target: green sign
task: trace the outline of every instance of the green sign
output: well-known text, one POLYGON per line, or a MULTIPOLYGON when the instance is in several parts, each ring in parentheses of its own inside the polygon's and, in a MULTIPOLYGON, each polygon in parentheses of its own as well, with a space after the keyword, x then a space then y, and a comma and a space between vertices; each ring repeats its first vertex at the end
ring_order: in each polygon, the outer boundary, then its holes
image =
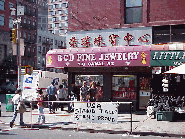
POLYGON ((182 64, 185 63, 185 51, 151 51, 150 65, 153 66, 177 66, 182 64))

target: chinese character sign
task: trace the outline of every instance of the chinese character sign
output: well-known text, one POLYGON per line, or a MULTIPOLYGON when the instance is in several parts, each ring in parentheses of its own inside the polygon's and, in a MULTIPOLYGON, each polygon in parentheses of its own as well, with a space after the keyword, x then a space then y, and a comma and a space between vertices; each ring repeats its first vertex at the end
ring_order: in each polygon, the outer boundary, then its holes
POLYGON ((90 37, 88 36, 86 37, 85 37, 81 39, 82 41, 81 45, 86 47, 90 47, 90 40, 89 42, 90 37))
POLYGON ((109 36, 109 41, 110 41, 112 46, 115 46, 116 44, 116 38, 120 36, 113 34, 109 36))
POLYGON ((101 47, 102 44, 105 45, 105 43, 103 43, 102 38, 102 37, 103 36, 99 35, 100 36, 94 39, 94 44, 100 47, 101 47))
POLYGON ((76 37, 72 37, 69 42, 71 48, 72 47, 74 48, 77 47, 77 41, 76 37))

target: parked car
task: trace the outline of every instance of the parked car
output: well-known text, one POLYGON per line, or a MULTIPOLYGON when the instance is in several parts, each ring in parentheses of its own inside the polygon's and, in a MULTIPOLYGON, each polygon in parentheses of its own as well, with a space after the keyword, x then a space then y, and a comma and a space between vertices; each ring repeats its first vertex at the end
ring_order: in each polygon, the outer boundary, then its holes
POLYGON ((4 82, 0 87, 1 93, 15 93, 15 92, 17 88, 17 81, 7 81, 9 82, 4 82))

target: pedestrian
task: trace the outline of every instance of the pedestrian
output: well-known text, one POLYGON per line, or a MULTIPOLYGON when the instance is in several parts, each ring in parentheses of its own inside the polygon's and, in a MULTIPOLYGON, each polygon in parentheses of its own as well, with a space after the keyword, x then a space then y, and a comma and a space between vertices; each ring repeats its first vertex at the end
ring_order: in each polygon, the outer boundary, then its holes
MULTIPOLYGON (((59 101, 65 101, 67 99, 67 95, 66 90, 65 90, 63 85, 59 85, 59 90, 57 92, 57 97, 59 101)), ((64 103, 59 103, 59 105, 61 109, 61 111, 63 111, 64 105, 64 103)))
POLYGON ((95 102, 96 100, 96 96, 95 98, 97 91, 96 84, 93 80, 90 84, 90 88, 88 92, 89 92, 87 96, 87 99, 91 102, 95 102))
POLYGON ((80 89, 80 101, 87 101, 87 96, 89 88, 87 86, 87 81, 84 81, 82 87, 80 89))
MULTIPOLYGON (((23 100, 21 94, 21 89, 17 89, 16 92, 15 96, 12 98, 12 101, 14 105, 14 113, 11 123, 10 121, 10 126, 12 129, 15 120, 18 112, 17 107, 19 102, 23 103, 23 100)), ((23 113, 20 113, 20 125, 24 125, 23 118, 23 113)))
MULTIPOLYGON (((68 97, 69 97, 69 100, 74 101, 75 98, 78 98, 78 91, 77 86, 76 88, 74 81, 71 85, 71 92, 68 97)), ((72 103, 68 103, 68 111, 69 113, 74 111, 73 106, 75 105, 72 103)))
MULTIPOLYGON (((55 86, 54 87, 54 82, 51 82, 51 85, 47 87, 48 99, 48 101, 56 101, 56 96, 55 95, 57 94, 57 90, 55 86)), ((55 113, 55 103, 53 102, 49 102, 49 113, 53 113, 51 112, 55 113)))
POLYGON ((44 110, 43 102, 42 102, 44 99, 43 93, 42 89, 37 90, 38 94, 39 93, 37 98, 38 102, 38 104, 37 102, 39 116, 38 117, 38 122, 37 122, 39 125, 41 117, 42 117, 42 124, 45 123, 45 117, 43 109, 44 110))

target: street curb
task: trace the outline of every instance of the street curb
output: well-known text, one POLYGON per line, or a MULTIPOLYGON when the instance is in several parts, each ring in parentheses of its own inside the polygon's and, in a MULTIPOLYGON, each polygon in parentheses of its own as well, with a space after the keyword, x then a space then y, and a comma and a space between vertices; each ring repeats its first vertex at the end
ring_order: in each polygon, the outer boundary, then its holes
MULTIPOLYGON (((123 134, 132 135, 147 136, 155 136, 168 137, 172 137, 185 138, 185 134, 172 134, 166 133, 150 132, 132 132, 132 134, 130 134, 130 131, 122 131, 108 130, 104 130, 100 129, 100 130, 90 128, 86 129, 88 128, 85 128, 81 129, 83 128, 71 127, 66 127, 46 125, 32 125, 33 130, 35 128, 44 129, 48 128, 50 130, 60 129, 61 130, 71 130, 80 131, 92 133, 100 133, 115 134, 123 134)), ((23 126, 20 127, 22 128, 31 128, 31 124, 26 124, 23 126)), ((16 125, 19 126, 21 125, 16 125)))

